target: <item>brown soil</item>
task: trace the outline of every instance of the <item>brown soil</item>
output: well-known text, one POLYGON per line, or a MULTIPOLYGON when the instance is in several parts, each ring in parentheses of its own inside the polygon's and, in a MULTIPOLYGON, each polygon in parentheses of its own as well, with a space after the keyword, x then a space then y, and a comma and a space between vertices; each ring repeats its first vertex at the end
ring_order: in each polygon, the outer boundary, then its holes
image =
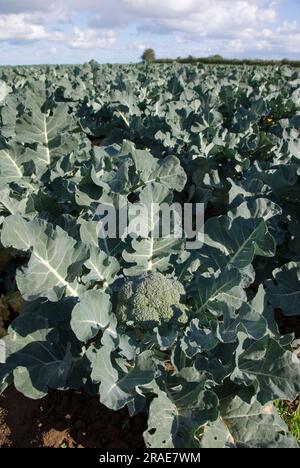
POLYGON ((275 312, 275 317, 278 324, 279 329, 282 334, 286 334, 293 333, 295 334, 295 339, 300 338, 300 315, 295 316, 291 317, 285 316, 280 309, 276 309, 275 312))
POLYGON ((88 137, 90 140, 92 144, 92 146, 101 146, 102 140, 103 142, 104 137, 88 137))
POLYGON ((140 415, 130 418, 127 410, 111 411, 101 405, 97 396, 90 396, 79 391, 69 391, 65 392, 51 391, 43 400, 31 400, 26 398, 11 387, 0 398, 0 448, 7 448, 127 448, 144 447, 142 432, 146 429, 146 416, 140 415))

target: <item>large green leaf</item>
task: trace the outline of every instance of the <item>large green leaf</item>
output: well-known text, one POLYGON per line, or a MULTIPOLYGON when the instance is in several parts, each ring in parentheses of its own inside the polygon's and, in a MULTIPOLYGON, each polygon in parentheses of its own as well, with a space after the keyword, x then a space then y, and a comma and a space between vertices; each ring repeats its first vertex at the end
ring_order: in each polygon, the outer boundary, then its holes
POLYGON ((0 138, 0 184, 2 185, 8 184, 11 182, 16 182, 16 183, 22 179, 26 173, 24 165, 29 160, 26 156, 24 152, 24 148, 22 146, 15 143, 10 145, 4 144, 0 138))
POLYGON ((75 334, 80 341, 86 342, 96 336, 99 331, 108 328, 111 324, 112 332, 116 334, 114 330, 116 322, 116 318, 111 312, 110 296, 100 290, 88 290, 80 297, 80 301, 75 306, 72 313, 71 326, 75 334))
POLYGON ((192 289, 196 291, 194 298, 196 309, 194 315, 200 315, 207 310, 215 311, 214 309, 218 310, 220 303, 226 303, 235 308, 239 308, 242 303, 246 298, 245 293, 242 287, 242 280, 240 272, 233 268, 229 268, 223 270, 219 275, 215 276, 199 275, 196 279, 192 289))
POLYGON ((237 311, 235 311, 226 304, 222 307, 223 322, 218 321, 217 326, 217 337, 224 342, 232 342, 236 340, 238 331, 244 331, 253 339, 258 340, 262 338, 267 334, 268 328, 267 320, 264 316, 265 304, 265 293, 263 287, 260 287, 257 294, 251 302, 243 302, 241 308, 237 311))
POLYGON ((257 402, 250 404, 243 401, 239 396, 233 397, 227 397, 220 400, 220 409, 221 417, 216 422, 210 423, 200 431, 199 437, 203 448, 224 448, 228 447, 257 448, 298 448, 298 444, 288 432, 288 428, 279 416, 271 403, 263 407, 257 402))
POLYGON ((52 301, 60 300, 64 293, 77 297, 79 294, 79 288, 74 280, 81 269, 82 263, 86 260, 87 252, 83 245, 76 246, 76 241, 68 236, 66 232, 59 227, 54 231, 51 226, 46 223, 38 221, 27 222, 21 217, 17 215, 6 218, 3 227, 1 240, 4 246, 27 251, 32 248, 32 252, 26 269, 19 270, 17 276, 17 281, 18 287, 23 296, 27 300, 33 300, 39 297, 45 297, 52 301))
POLYGON ((199 383, 193 382, 180 385, 172 389, 167 387, 154 389, 158 396, 151 402, 148 423, 148 428, 144 435, 145 442, 148 448, 184 448, 199 447, 199 443, 196 437, 196 432, 200 425, 204 424, 208 421, 212 421, 218 418, 218 398, 212 391, 204 389, 204 381, 199 383))
POLYGON ((49 164, 51 160, 50 155, 50 150, 55 147, 59 147, 61 141, 60 136, 62 133, 70 128, 70 117, 68 113, 68 105, 64 103, 65 104, 60 104, 52 111, 49 110, 44 113, 36 108, 34 112, 24 114, 17 122, 16 127, 16 137, 19 142, 26 143, 41 144, 44 152, 43 159, 46 158, 49 164))
POLYGON ((257 399, 262 405, 272 400, 279 399, 284 399, 291 400, 295 399, 300 392, 300 365, 299 361, 295 355, 289 351, 285 351, 276 340, 267 336, 260 340, 255 342, 249 340, 246 336, 241 334, 239 347, 236 354, 236 368, 231 377, 234 382, 242 382, 248 385, 254 385, 257 392, 257 399))
POLYGON ((291 262, 281 268, 277 269, 272 273, 276 282, 275 285, 270 279, 267 283, 267 296, 269 300, 274 308, 281 308, 285 315, 290 316, 296 316, 300 315, 300 263, 291 262))
POLYGON ((120 271, 120 266, 118 261, 115 257, 111 257, 105 254, 105 253, 94 247, 90 247, 90 254, 88 260, 84 263, 85 267, 89 269, 89 273, 82 278, 85 283, 91 282, 95 282, 106 288, 114 281, 116 274, 120 271))
POLYGON ((16 388, 26 396, 36 399, 41 398, 48 392, 48 388, 66 388, 68 376, 71 369, 73 359, 70 347, 65 347, 61 341, 59 335, 56 330, 49 328, 47 320, 37 317, 36 319, 30 318, 36 321, 31 323, 32 331, 24 335, 25 331, 23 327, 22 335, 18 332, 11 328, 8 336, 3 339, 6 349, 6 357, 4 368, 8 372, 13 372, 14 384, 16 388))
POLYGON ((134 400, 144 399, 140 387, 145 386, 150 383, 153 379, 156 366, 152 359, 152 351, 145 351, 138 356, 133 364, 127 364, 124 360, 122 368, 113 362, 110 348, 102 347, 96 354, 92 362, 92 372, 91 377, 94 382, 100 382, 100 401, 109 408, 116 410, 120 409, 134 400))
MULTIPOLYGON (((174 234, 175 229, 173 223, 167 226, 170 231, 168 235, 161 237, 160 233, 162 221, 158 208, 160 204, 168 201, 169 195, 168 189, 159 183, 151 183, 140 193, 141 210, 132 217, 131 224, 129 222, 129 235, 134 227, 142 228, 144 232, 142 232, 144 238, 133 239, 131 243, 131 251, 123 251, 123 257, 126 262, 134 265, 124 270, 126 275, 131 276, 151 271, 165 271, 169 265, 169 260, 172 254, 179 253, 182 248, 183 242, 183 238, 174 234)), ((132 236, 139 234, 133 230, 132 236)))
POLYGON ((231 221, 228 217, 223 216, 206 221, 205 226, 205 245, 200 254, 202 260, 207 266, 211 266, 215 269, 225 268, 228 264, 240 269, 247 267, 253 260, 256 255, 271 257, 275 255, 275 241, 269 232, 266 223, 263 218, 245 218, 239 217, 231 221))

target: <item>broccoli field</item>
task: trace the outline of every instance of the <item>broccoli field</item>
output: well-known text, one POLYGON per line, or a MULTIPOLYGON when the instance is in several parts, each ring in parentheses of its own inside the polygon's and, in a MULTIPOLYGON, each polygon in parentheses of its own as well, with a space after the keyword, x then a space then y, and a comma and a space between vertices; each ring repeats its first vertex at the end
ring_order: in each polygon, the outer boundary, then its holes
POLYGON ((53 390, 84 389, 110 410, 128 410, 130 416, 145 414, 148 424, 143 436, 147 448, 172 448, 299 447, 277 410, 279 400, 294 401, 300 393, 299 328, 285 330, 278 319, 300 321, 300 73, 291 67, 217 66, 166 64, 100 65, 93 61, 83 65, 16 67, 0 67, 0 394, 12 386, 28 399, 39 400, 53 390), (202 247, 188 250, 186 237, 154 238, 153 203, 204 205, 204 238, 202 247), (105 238, 99 235, 100 204, 119 212, 123 203, 134 209, 141 203, 150 209, 150 226, 145 237, 117 236, 105 238))

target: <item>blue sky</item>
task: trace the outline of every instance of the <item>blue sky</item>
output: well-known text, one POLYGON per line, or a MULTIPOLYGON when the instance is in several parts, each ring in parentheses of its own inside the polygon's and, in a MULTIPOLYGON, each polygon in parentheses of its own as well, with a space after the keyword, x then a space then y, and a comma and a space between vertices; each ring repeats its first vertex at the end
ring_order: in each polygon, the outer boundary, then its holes
POLYGON ((138 61, 143 50, 147 47, 153 47, 158 57, 172 57, 192 55, 199 56, 206 56, 218 53, 226 57, 251 57, 300 59, 300 0, 52 0, 0 0, 0 64, 67 63, 80 63, 93 59, 102 62, 133 62, 138 61))

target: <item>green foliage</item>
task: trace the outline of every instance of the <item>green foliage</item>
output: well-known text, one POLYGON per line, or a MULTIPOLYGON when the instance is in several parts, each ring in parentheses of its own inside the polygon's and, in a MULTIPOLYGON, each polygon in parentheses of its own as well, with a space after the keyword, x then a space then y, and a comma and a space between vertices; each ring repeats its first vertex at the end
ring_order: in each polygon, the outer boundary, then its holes
POLYGON ((300 405, 298 405, 296 409, 292 409, 290 403, 279 400, 275 402, 275 406, 278 412, 281 417, 285 422, 289 428, 292 434, 297 441, 300 447, 300 405))
POLYGON ((274 307, 289 316, 299 316, 300 246, 300 159, 299 144, 300 110, 299 73, 286 66, 265 67, 207 66, 196 63, 192 66, 147 64, 118 66, 100 65, 93 61, 82 66, 2 67, 0 71, 0 232, 1 294, 10 301, 13 294, 22 295, 21 314, 10 314, 7 335, 0 339, 0 392, 12 384, 28 398, 41 398, 51 389, 85 389, 98 394, 102 403, 115 411, 126 406, 131 416, 146 411, 149 421, 144 436, 147 447, 293 447, 297 445, 284 422, 273 409, 273 400, 294 400, 300 392, 300 364, 291 350, 292 335, 281 335, 273 314, 274 307), (205 210, 204 242, 202 249, 188 250, 185 237, 154 238, 155 216, 147 214, 149 230, 145 236, 133 239, 119 231, 115 238, 107 239, 98 234, 103 217, 98 210, 99 203, 121 210, 125 203, 134 208, 140 204, 163 203, 203 203, 205 210))
POLYGON ((195 57, 190 55, 187 57, 177 57, 176 59, 166 58, 160 58, 155 60, 156 63, 169 63, 176 62, 182 64, 199 64, 220 65, 249 66, 258 66, 262 67, 271 66, 289 66, 299 68, 300 66, 300 60, 293 60, 285 59, 279 60, 256 59, 244 58, 240 59, 230 58, 225 58, 218 54, 206 57, 195 57))

